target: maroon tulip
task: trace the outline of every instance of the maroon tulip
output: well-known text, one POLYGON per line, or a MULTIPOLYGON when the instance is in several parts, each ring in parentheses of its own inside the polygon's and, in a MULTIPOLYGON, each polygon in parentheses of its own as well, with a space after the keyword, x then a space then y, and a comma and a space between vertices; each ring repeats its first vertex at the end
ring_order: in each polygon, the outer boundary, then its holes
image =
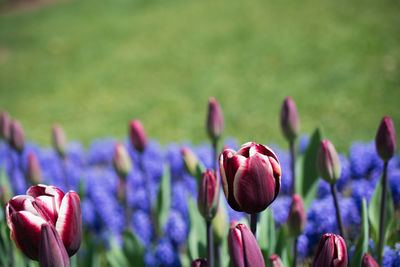
POLYGON ((292 201, 289 212, 287 221, 289 233, 293 236, 299 236, 303 231, 305 226, 306 220, 306 216, 303 203, 301 196, 297 194, 293 194, 292 197, 292 201))
POLYGON ((198 208, 200 212, 206 221, 211 221, 216 214, 218 210, 220 191, 220 185, 219 180, 214 174, 212 170, 208 169, 204 173, 201 180, 199 188, 198 197, 197 204, 198 202, 198 208))
POLYGON ((330 234, 324 234, 321 239, 318 245, 317 250, 313 262, 313 267, 324 267, 328 266, 335 267, 347 267, 348 262, 346 245, 344 239, 340 235, 330 234))
POLYGON ((224 122, 221 108, 215 98, 211 98, 209 101, 208 113, 207 118, 207 131, 209 136, 214 142, 221 137, 222 134, 224 129, 224 122))
POLYGON ((20 153, 23 151, 25 143, 25 137, 21 124, 15 119, 11 121, 10 126, 10 144, 13 149, 19 153, 20 153))
POLYGON ((61 158, 65 157, 66 149, 67 142, 65 134, 61 125, 57 124, 56 123, 53 127, 52 132, 52 140, 54 149, 55 149, 61 158))
POLYGON ((219 158, 219 165, 224 193, 229 204, 235 211, 244 211, 251 214, 263 211, 274 201, 280 190, 281 180, 281 170, 278 158, 275 154, 269 147, 251 142, 243 145, 240 150, 236 152, 231 149, 225 149, 221 154, 219 158))
POLYGON ((37 158, 34 153, 29 153, 28 156, 28 162, 27 179, 28 179, 30 183, 35 185, 40 183, 42 179, 42 173, 41 168, 39 162, 37 158))
POLYGON ((80 246, 82 235, 82 225, 80 199, 76 192, 70 191, 65 195, 61 190, 53 186, 38 185, 32 186, 27 190, 27 195, 19 195, 12 198, 6 205, 6 217, 8 226, 10 229, 12 238, 21 251, 31 259, 38 260, 39 252, 40 236, 41 226, 46 223, 54 226, 60 236, 69 256, 75 255, 80 246))
POLYGON ((295 103, 291 97, 286 97, 283 103, 281 111, 281 122, 280 120, 282 131, 284 135, 288 141, 292 141, 297 137, 299 130, 299 122, 298 115, 295 103))
POLYGON ((10 139, 10 119, 8 114, 6 111, 2 111, 1 113, 0 120, 0 138, 5 139, 3 140, 9 141, 10 139))
POLYGON ((390 117, 386 116, 382 118, 375 140, 376 144, 376 149, 379 156, 385 161, 386 161, 393 157, 394 154, 396 149, 396 138, 394 126, 392 121, 390 117))
POLYGON ((228 237, 228 244, 231 261, 233 267, 264 267, 265 263, 261 251, 253 234, 244 224, 237 224, 233 221, 229 230, 228 237))
POLYGON ((117 142, 114 147, 114 153, 113 162, 114 168, 119 176, 121 177, 119 178, 125 178, 131 170, 132 169, 132 165, 130 157, 127 151, 124 146, 120 143, 117 142))
POLYGON ((323 140, 320 144, 317 159, 317 169, 320 177, 331 184, 335 184, 340 177, 341 171, 341 166, 339 158, 335 148, 332 143, 328 140, 323 140))
POLYGON ((41 267, 69 267, 70 265, 69 258, 64 246, 59 235, 55 229, 54 226, 46 223, 41 226, 41 233, 39 251, 39 262, 41 267))
POLYGON ((362 259, 361 266, 362 267, 379 267, 378 263, 375 260, 370 254, 366 253, 365 253, 362 259))
POLYGON ((269 259, 270 259, 270 265, 268 266, 273 267, 284 267, 284 266, 280 258, 277 254, 272 254, 274 255, 271 255, 269 259))
POLYGON ((147 142, 147 137, 141 122, 138 120, 132 120, 130 123, 130 136, 132 144, 137 151, 141 153, 145 150, 147 142))
POLYGON ((201 259, 197 259, 192 261, 190 266, 193 267, 208 267, 208 264, 207 259, 203 258, 201 259))

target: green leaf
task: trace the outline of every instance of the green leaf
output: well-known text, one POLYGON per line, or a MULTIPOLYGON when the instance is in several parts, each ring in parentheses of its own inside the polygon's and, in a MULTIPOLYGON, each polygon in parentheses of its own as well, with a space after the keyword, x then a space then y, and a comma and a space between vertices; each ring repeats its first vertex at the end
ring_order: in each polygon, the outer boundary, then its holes
POLYGON ((195 178, 197 183, 197 187, 201 186, 200 185, 201 180, 202 176, 206 169, 204 165, 203 166, 202 162, 198 161, 198 163, 196 167, 196 173, 195 178))
POLYGON ((367 206, 365 198, 363 198, 362 201, 362 223, 360 236, 359 236, 357 241, 356 246, 350 266, 354 266, 355 267, 361 266, 362 256, 363 258, 364 253, 366 253, 368 249, 369 232, 368 219, 368 213, 367 206))
POLYGON ((142 244, 138 239, 135 234, 131 231, 125 231, 123 234, 123 251, 125 255, 129 262, 134 263, 135 263, 135 266, 142 267, 140 266, 145 266, 143 259, 144 259, 145 250, 142 244))
POLYGON ((271 209, 267 209, 260 214, 260 218, 258 224, 258 241, 259 245, 264 257, 264 259, 269 259, 269 255, 270 256, 275 253, 277 239, 276 241, 276 238, 275 221, 274 221, 271 209))
POLYGON ((128 260, 122 251, 117 245, 115 241, 115 240, 112 239, 110 243, 111 247, 106 253, 106 258, 109 265, 109 266, 114 267, 119 267, 130 266, 130 265, 128 260))
POLYGON ((157 198, 157 203, 155 211, 157 222, 157 228, 158 234, 162 232, 163 227, 167 220, 169 211, 170 210, 171 194, 171 184, 170 171, 168 166, 164 168, 164 170, 163 175, 160 182, 157 198))
POLYGON ((189 256, 191 261, 198 258, 202 258, 206 257, 206 225, 205 221, 199 212, 196 204, 191 196, 189 194, 188 199, 188 205, 190 224, 191 227, 189 232, 188 241, 188 246, 189 256))

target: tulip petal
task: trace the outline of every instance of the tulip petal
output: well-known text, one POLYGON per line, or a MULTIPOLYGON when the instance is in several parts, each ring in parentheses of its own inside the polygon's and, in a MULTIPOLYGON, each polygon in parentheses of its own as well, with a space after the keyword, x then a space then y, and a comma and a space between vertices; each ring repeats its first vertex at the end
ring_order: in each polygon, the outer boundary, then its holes
POLYGON ((238 224, 237 228, 241 229, 243 243, 243 247, 245 256, 245 266, 258 267, 264 267, 265 265, 264 259, 260 249, 256 240, 253 234, 248 228, 241 224, 238 224))
POLYGON ((228 238, 228 242, 229 252, 231 259, 231 260, 233 267, 245 267, 244 256, 243 244, 242 235, 241 231, 235 227, 231 227, 229 231, 228 238))
POLYGON ((335 238, 335 244, 337 251, 337 258, 333 261, 334 267, 346 267, 348 264, 347 254, 346 245, 344 239, 340 236, 336 235, 335 238))
POLYGON ((237 151, 236 155, 240 155, 245 157, 248 158, 250 154, 250 149, 256 144, 253 142, 248 142, 246 143, 241 146, 240 150, 237 151))
POLYGON ((52 223, 55 224, 58 216, 58 212, 57 211, 55 202, 55 198, 51 196, 41 195, 35 199, 35 201, 44 211, 51 220, 52 223))
POLYGON ((69 256, 74 255, 77 251, 79 249, 82 237, 82 227, 81 208, 79 195, 76 192, 70 191, 65 196, 62 201, 56 224, 56 229, 60 236, 65 246, 69 256))
POLYGON ((7 203, 6 208, 6 220, 9 228, 11 229, 11 216, 13 212, 22 211, 24 210, 32 213, 35 215, 39 215, 35 208, 33 207, 32 202, 34 199, 33 197, 25 195, 19 195, 14 197, 7 203))
POLYGON ((12 227, 12 232, 14 240, 17 245, 25 255, 34 260, 38 260, 39 243, 40 237, 41 225, 47 223, 44 219, 31 213, 27 211, 19 211, 13 213, 11 217, 12 227))
POLYGON ((235 199, 243 210, 248 213, 255 213, 263 211, 276 197, 277 185, 279 182, 274 177, 273 170, 268 158, 268 157, 258 153, 247 159, 245 163, 240 165, 239 169, 238 169, 234 179, 233 190, 235 199))
POLYGON ((69 262, 69 258, 64 246, 59 235, 52 225, 47 224, 43 224, 41 228, 41 234, 39 252, 39 262, 41 267, 65 267, 70 266, 69 262))
POLYGON ((321 239, 318 245, 316 255, 313 262, 313 267, 320 267, 331 266, 332 263, 334 258, 335 250, 334 238, 332 238, 332 234, 325 234, 321 239))
POLYGON ((64 197, 64 193, 61 190, 54 186, 48 186, 40 184, 35 186, 31 186, 27 191, 27 195, 29 195, 35 198, 36 198, 43 195, 50 196, 54 197, 55 207, 58 214, 61 204, 61 203, 64 197))

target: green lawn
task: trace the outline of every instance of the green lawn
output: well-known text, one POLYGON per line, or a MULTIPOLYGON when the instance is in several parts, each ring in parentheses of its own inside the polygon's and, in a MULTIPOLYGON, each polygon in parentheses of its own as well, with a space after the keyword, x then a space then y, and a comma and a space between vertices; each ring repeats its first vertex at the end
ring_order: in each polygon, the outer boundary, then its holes
POLYGON ((374 138, 381 117, 386 114, 392 117, 400 135, 400 3, 392 0, 339 1, 225 0, 216 1, 210 0, 112 0, 71 0, 36 10, 0 15, 0 107, 7 110, 21 121, 29 139, 49 145, 51 124, 57 122, 63 125, 70 140, 77 139, 87 144, 92 138, 110 135, 120 137, 126 136, 128 122, 132 117, 141 119, 150 137, 158 139, 163 144, 173 141, 190 140, 197 143, 207 139, 204 127, 208 97, 215 96, 220 102, 224 112, 227 136, 234 136, 241 142, 252 140, 265 143, 275 142, 284 144, 278 121, 281 102, 286 95, 291 95, 297 103, 301 121, 301 130, 309 133, 317 126, 323 126, 325 135, 343 152, 353 140, 370 140, 374 138))

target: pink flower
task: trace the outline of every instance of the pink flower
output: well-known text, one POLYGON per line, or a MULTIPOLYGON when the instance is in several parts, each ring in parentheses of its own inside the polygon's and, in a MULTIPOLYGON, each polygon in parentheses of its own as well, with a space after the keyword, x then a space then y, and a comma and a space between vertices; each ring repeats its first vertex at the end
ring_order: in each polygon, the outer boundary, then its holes
POLYGON ((317 249, 316 254, 313 261, 313 267, 324 267, 328 266, 337 267, 347 267, 348 262, 347 255, 347 250, 345 242, 343 238, 339 235, 338 235, 328 233, 323 235, 318 245, 317 249))

